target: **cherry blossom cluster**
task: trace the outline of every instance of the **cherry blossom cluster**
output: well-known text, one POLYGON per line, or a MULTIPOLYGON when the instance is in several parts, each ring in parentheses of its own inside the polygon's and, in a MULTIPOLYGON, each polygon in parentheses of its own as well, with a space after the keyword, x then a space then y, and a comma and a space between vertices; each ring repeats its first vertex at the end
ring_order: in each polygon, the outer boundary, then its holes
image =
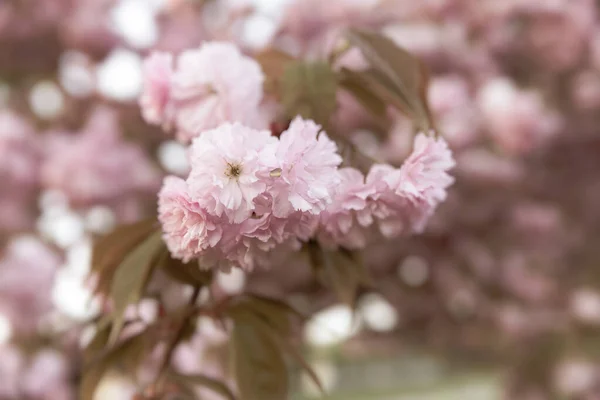
POLYGON ((140 100, 143 116, 147 122, 168 128, 173 127, 179 140, 186 143, 203 131, 215 128, 225 122, 239 122, 254 128, 262 128, 259 109, 263 94, 262 88, 264 76, 258 63, 250 57, 244 56, 234 44, 222 42, 206 42, 200 48, 186 50, 178 55, 175 65, 172 54, 159 52, 152 54, 146 61, 144 67, 145 88, 140 100))
POLYGON ((421 134, 417 136, 414 151, 400 169, 385 165, 374 165, 366 177, 358 170, 350 167, 338 168, 343 160, 337 153, 337 146, 315 122, 297 117, 278 139, 268 131, 260 131, 235 123, 228 123, 203 133, 193 141, 190 150, 191 171, 186 180, 171 176, 166 178, 159 196, 159 218, 162 223, 165 241, 173 255, 186 261, 199 257, 201 266, 228 268, 233 265, 251 270, 267 252, 278 248, 297 249, 301 243, 316 238, 326 246, 342 246, 355 249, 365 247, 370 229, 377 225, 384 236, 392 237, 405 232, 420 231, 435 208, 446 196, 446 189, 454 180, 446 173, 454 164, 451 153, 444 141, 421 134))

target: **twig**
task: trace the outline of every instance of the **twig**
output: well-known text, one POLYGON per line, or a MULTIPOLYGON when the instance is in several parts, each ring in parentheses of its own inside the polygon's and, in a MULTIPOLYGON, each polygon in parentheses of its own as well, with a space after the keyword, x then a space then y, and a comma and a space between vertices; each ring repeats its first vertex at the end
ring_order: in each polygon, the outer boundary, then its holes
MULTIPOLYGON (((160 367, 156 385, 159 393, 161 392, 165 382, 166 374, 174 352, 177 346, 181 340, 185 332, 188 314, 185 314, 172 339, 168 344, 165 356, 160 367)), ((194 287, 194 290, 190 299, 189 305, 193 307, 196 303, 200 294, 201 286, 199 285, 194 287)))

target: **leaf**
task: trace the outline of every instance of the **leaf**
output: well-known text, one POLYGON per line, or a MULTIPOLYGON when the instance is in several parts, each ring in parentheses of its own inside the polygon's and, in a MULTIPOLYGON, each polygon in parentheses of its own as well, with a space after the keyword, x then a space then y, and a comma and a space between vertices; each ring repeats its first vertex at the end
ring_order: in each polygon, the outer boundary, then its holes
POLYGON ((146 353, 148 341, 147 330, 125 340, 116 346, 107 350, 104 354, 100 354, 98 358, 84 369, 79 390, 79 398, 82 400, 93 400, 96 389, 107 371, 116 366, 124 360, 127 360, 130 364, 133 360, 139 365, 141 357, 146 353))
POLYGON ((97 330, 93 338, 83 352, 83 356, 84 366, 88 365, 91 361, 95 359, 98 354, 104 349, 108 341, 112 325, 109 323, 102 326, 97 325, 97 330))
POLYGON ((92 263, 91 272, 98 274, 98 281, 95 289, 95 293, 108 294, 113 276, 116 269, 130 251, 151 234, 156 228, 156 219, 149 219, 132 224, 120 226, 114 231, 108 235, 100 238, 94 243, 92 254, 92 263))
POLYGON ((288 394, 289 378, 286 364, 277 342, 261 328, 264 323, 257 319, 250 316, 241 315, 235 318, 231 341, 231 349, 233 358, 234 372, 240 394, 243 400, 285 400, 288 394))
POLYGON ((342 249, 335 251, 324 250, 317 243, 310 243, 309 249, 312 265, 322 282, 326 285, 331 287, 341 301, 353 308, 357 295, 358 291, 361 286, 371 286, 371 282, 361 260, 359 260, 355 254, 342 249))
POLYGON ((291 334, 292 328, 292 316, 296 316, 304 320, 305 318, 301 313, 282 301, 252 294, 248 294, 232 304, 227 311, 229 316, 236 320, 236 315, 253 315, 264 322, 272 328, 287 337, 291 334))
POLYGON ((369 85, 368 81, 363 78, 361 74, 346 68, 342 68, 340 72, 340 86, 354 96, 356 100, 375 116, 379 118, 386 118, 386 103, 369 85))
POLYGON ((290 343, 288 335, 282 335, 282 332, 263 320, 258 320, 254 322, 254 326, 264 332, 264 334, 268 336, 278 345, 281 350, 291 356, 306 372, 323 394, 325 394, 324 388, 320 380, 315 372, 297 349, 290 343))
POLYGON ((260 65, 262 70, 266 77, 264 85, 264 92, 272 94, 276 94, 280 93, 280 88, 282 77, 287 66, 295 60, 294 57, 282 51, 272 48, 257 53, 254 58, 260 65))
POLYGON ((140 244, 129 254, 124 259, 115 272, 111 285, 110 295, 113 302, 114 310, 114 316, 113 323, 109 339, 109 344, 115 344, 124 322, 124 314, 125 310, 128 305, 139 301, 143 293, 145 286, 149 279, 155 265, 156 258, 164 248, 161 232, 157 231, 140 244))
MULTIPOLYGON (((292 345, 289 341, 284 338, 278 337, 276 333, 271 330, 268 334, 273 337, 273 339, 277 341, 282 350, 292 357, 301 367, 308 375, 311 379, 316 385, 322 393, 322 395, 326 393, 324 388, 320 379, 316 373, 295 346, 292 345)), ((269 330, 269 326, 265 328, 269 330)))
POLYGON ((428 74, 423 63, 407 51, 396 45, 391 39, 375 33, 359 30, 351 30, 348 34, 349 41, 359 48, 372 67, 372 71, 360 75, 381 93, 385 92, 388 98, 394 98, 392 104, 412 117, 417 127, 427 132, 434 127, 427 101, 428 74))
POLYGON ((310 63, 298 62, 292 62, 285 70, 282 83, 281 92, 282 103, 287 117, 291 119, 299 115, 307 119, 311 119, 320 124, 326 129, 328 125, 330 117, 335 110, 336 104, 337 79, 329 64, 322 62, 314 62, 310 63))
POLYGON ((186 386, 190 384, 202 386, 207 388, 220 395, 227 400, 236 400, 236 397, 225 383, 216 379, 200 374, 189 375, 181 374, 171 371, 169 375, 174 382, 186 386))
POLYGON ((211 283, 213 276, 212 271, 201 269, 196 261, 185 263, 182 261, 171 257, 170 252, 165 248, 163 253, 160 257, 159 266, 172 278, 178 282, 195 286, 206 286, 211 283))

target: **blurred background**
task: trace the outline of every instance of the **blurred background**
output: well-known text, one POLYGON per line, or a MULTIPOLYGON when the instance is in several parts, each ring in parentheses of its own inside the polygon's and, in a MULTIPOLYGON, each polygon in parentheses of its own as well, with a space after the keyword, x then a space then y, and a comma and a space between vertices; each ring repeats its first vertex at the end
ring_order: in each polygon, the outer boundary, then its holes
MULTIPOLYGON (((587 0, 0 0, 0 399, 75 399, 81 364, 80 348, 91 335, 84 325, 99 312, 88 277, 92 237, 109 232, 115 225, 154 214, 162 176, 187 172, 184 147, 160 129, 144 124, 136 101, 142 87, 142 61, 155 48, 176 53, 209 40, 232 40, 250 55, 272 46, 302 58, 327 58, 335 40, 348 26, 379 30, 424 60, 431 71, 429 101, 440 131, 454 150, 456 183, 424 234, 368 248, 365 257, 379 292, 360 293, 357 317, 316 284, 300 257, 281 268, 246 276, 239 272, 217 277, 220 291, 235 294, 247 288, 272 296, 284 297, 312 317, 304 332, 309 358, 334 399, 413 400, 493 400, 600 399, 600 40, 599 1, 587 0)), ((399 164, 411 149, 411 121, 397 114, 385 129, 341 91, 335 118, 337 126, 367 155, 399 164)), ((181 362, 219 373, 218 352, 209 351, 226 342, 215 333, 210 340, 193 341, 181 349, 181 362)), ((135 384, 116 373, 102 381, 97 400, 131 399, 135 384)), ((317 392, 303 376, 296 379, 296 399, 314 398, 317 392)), ((156 313, 156 304, 143 305, 150 316, 156 313)))

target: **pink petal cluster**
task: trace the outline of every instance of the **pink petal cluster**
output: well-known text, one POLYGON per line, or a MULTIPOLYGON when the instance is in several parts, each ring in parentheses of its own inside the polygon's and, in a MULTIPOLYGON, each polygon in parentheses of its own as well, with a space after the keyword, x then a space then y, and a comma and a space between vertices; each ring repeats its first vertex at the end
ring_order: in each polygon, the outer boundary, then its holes
POLYGON ((512 81, 507 78, 498 77, 490 80, 479 89, 478 100, 480 111, 491 137, 502 149, 511 154, 521 154, 529 151, 550 138, 561 129, 561 121, 559 116, 545 106, 541 93, 535 91, 519 89, 512 81))
POLYGON ((186 143, 203 131, 215 128, 226 122, 239 122, 252 127, 261 127, 259 108, 262 100, 264 76, 259 64, 251 58, 244 56, 234 44, 222 42, 206 42, 199 48, 184 51, 178 56, 174 67, 171 54, 155 53, 146 60, 144 68, 144 88, 140 101, 143 115, 147 122, 167 126, 174 126, 179 140, 186 143))
POLYGON ((23 398, 45 400, 71 400, 75 397, 70 383, 71 377, 71 370, 66 357, 57 350, 46 348, 40 350, 33 354, 25 354, 16 347, 11 345, 0 346, 0 397, 8 399, 23 398))
POLYGON ((274 206, 274 215, 278 217, 284 217, 290 214, 291 210, 305 211, 314 214, 320 213, 331 201, 331 195, 335 187, 339 182, 339 178, 335 177, 332 173, 343 160, 336 152, 338 146, 324 134, 320 134, 320 126, 311 121, 296 118, 291 124, 289 129, 282 134, 273 159, 268 162, 273 170, 281 171, 279 179, 275 181, 272 191, 274 206))
POLYGON ((198 258, 202 267, 227 269, 233 266, 249 269, 263 262, 265 253, 284 245, 296 248, 301 242, 316 238, 329 247, 363 248, 372 227, 376 221, 382 233, 389 237, 405 232, 420 231, 437 206, 446 197, 446 188, 454 182, 447 172, 455 163, 445 141, 420 134, 416 138, 413 152, 399 169, 386 165, 375 165, 366 177, 354 168, 338 168, 342 161, 335 144, 314 122, 297 117, 278 140, 267 131, 258 131, 239 124, 225 124, 194 139, 190 150, 191 172, 186 180, 168 176, 159 195, 159 218, 163 227, 165 240, 173 256, 187 261, 198 258))
POLYGON ((143 68, 144 84, 143 83, 144 90, 140 97, 140 106, 144 119, 149 123, 158 125, 165 123, 171 119, 169 113, 171 106, 171 84, 173 72, 173 55, 166 53, 156 52, 145 60, 143 68))
POLYGON ((149 161, 142 148, 126 142, 120 137, 120 129, 115 117, 108 109, 97 109, 87 124, 79 134, 61 133, 50 134, 46 146, 46 155, 41 170, 42 186, 64 192, 75 206, 86 206, 94 204, 106 204, 118 199, 130 198, 134 195, 155 190, 159 184, 160 176, 157 170, 149 161))
POLYGON ((446 197, 446 190, 453 182, 453 178, 447 173, 454 165, 452 154, 444 140, 431 137, 420 133, 415 139, 413 152, 399 169, 385 164, 374 164, 365 178, 360 171, 350 168, 344 168, 339 171, 342 181, 338 188, 331 205, 320 215, 319 241, 328 246, 341 246, 351 249, 365 247, 370 231, 366 229, 376 222, 382 234, 389 238, 405 233, 422 231, 436 208, 446 197))
POLYGON ((40 153, 35 134, 32 127, 15 114, 8 111, 1 111, 0 116, 0 180, 2 187, 0 191, 0 231, 11 231, 24 229, 30 225, 34 214, 32 205, 38 188, 39 180, 40 153))
POLYGON ((22 335, 28 335, 36 332, 40 320, 52 309, 51 294, 54 281, 55 273, 60 265, 60 258, 52 251, 35 237, 26 236, 13 239, 8 245, 5 251, 4 256, 0 261, 0 313, 8 317, 15 331, 22 335))
POLYGON ((162 224, 166 243, 174 256, 187 261, 194 258, 200 258, 201 264, 208 268, 217 266, 226 269, 233 265, 251 269, 264 252, 280 245, 292 245, 308 238, 313 234, 317 224, 317 215, 331 202, 335 186, 340 180, 337 167, 342 162, 335 144, 315 123, 297 118, 278 140, 269 132, 252 129, 237 123, 229 123, 205 132, 194 140, 190 149, 191 171, 186 180, 170 177, 166 178, 159 196, 159 218, 162 224))
POLYGON ((342 246, 349 249, 356 249, 364 247, 367 243, 367 232, 365 228, 371 225, 373 221, 372 216, 368 209, 369 200, 375 193, 374 186, 365 184, 365 178, 361 171, 351 168, 343 168, 339 170, 341 182, 337 188, 332 203, 320 216, 320 229, 318 238, 321 243, 330 247, 342 246))

